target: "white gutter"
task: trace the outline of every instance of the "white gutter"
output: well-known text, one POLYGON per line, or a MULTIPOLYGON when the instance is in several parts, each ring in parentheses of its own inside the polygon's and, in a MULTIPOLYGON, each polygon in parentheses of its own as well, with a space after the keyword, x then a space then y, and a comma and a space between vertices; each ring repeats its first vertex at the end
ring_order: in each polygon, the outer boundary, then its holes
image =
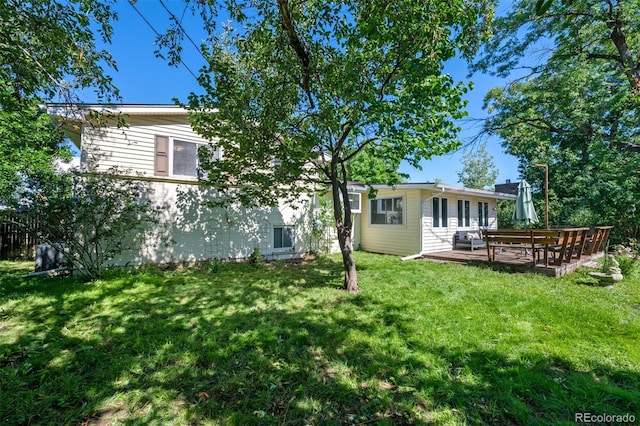
POLYGON ((441 190, 444 188, 447 192, 456 194, 471 195, 496 199, 515 200, 517 196, 510 194, 485 190, 462 187, 437 183, 408 183, 406 184, 399 184, 395 186, 383 185, 378 184, 371 186, 375 189, 392 189, 396 190, 405 189, 412 189, 441 190))
POLYGON ((436 184, 435 186, 444 190, 446 188, 449 192, 468 195, 472 195, 488 197, 499 199, 503 199, 514 200, 517 198, 516 195, 492 191, 462 187, 459 187, 441 184, 436 184))
POLYGON ((401 258, 402 261, 414 260, 419 258, 423 256, 423 254, 416 254, 412 255, 401 258))
MULTIPOLYGON (((91 111, 106 114, 147 115, 187 115, 189 111, 177 105, 161 104, 152 105, 147 104, 72 104, 51 103, 46 105, 48 114, 65 117, 82 115, 83 120, 85 114, 91 111)), ((217 112, 217 110, 213 110, 210 112, 217 112)))

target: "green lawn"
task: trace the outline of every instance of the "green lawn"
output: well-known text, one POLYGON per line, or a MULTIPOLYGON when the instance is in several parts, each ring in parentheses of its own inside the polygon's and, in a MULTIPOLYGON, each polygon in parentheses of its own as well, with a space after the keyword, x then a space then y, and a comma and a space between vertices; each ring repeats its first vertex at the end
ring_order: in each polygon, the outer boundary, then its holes
POLYGON ((31 264, 0 263, 0 424, 207 424, 236 425, 259 424, 541 424, 573 424, 574 413, 631 414, 640 419, 640 279, 631 276, 612 288, 588 286, 583 272, 559 279, 526 274, 508 274, 480 268, 415 261, 357 252, 361 294, 340 292, 341 261, 335 256, 304 264, 216 264, 200 269, 117 271, 106 279, 87 284, 71 279, 21 279, 31 264))

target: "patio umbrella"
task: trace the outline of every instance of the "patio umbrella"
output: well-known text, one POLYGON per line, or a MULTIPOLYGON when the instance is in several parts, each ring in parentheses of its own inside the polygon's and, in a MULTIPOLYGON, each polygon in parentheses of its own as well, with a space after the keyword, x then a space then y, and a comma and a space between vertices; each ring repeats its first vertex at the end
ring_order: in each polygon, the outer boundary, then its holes
POLYGON ((533 204, 531 186, 523 179, 520 183, 518 189, 518 193, 513 217, 513 221, 524 222, 526 226, 532 223, 538 223, 538 218, 533 204))

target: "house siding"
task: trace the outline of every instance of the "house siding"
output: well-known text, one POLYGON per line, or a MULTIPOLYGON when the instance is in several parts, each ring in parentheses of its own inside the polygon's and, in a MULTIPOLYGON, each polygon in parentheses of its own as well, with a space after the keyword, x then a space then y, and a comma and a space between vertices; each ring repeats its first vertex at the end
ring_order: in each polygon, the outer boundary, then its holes
MULTIPOLYGON (((320 207, 317 197, 306 196, 299 199, 296 206, 282 203, 276 207, 247 209, 240 206, 212 208, 203 205, 217 196, 215 188, 200 185, 195 177, 171 176, 171 167, 165 167, 164 156, 158 164, 156 145, 159 136, 169 137, 166 161, 172 162, 171 139, 177 139, 199 143, 208 143, 193 131, 186 115, 156 110, 148 115, 131 114, 125 117, 128 127, 119 129, 115 122, 99 128, 84 125, 81 129, 81 163, 84 168, 105 171, 113 167, 130 170, 131 176, 138 176, 152 187, 149 197, 161 214, 160 220, 140 251, 125 253, 117 262, 121 264, 134 264, 201 261, 211 259, 239 259, 248 257, 256 249, 268 259, 300 257, 306 252, 327 248, 331 251, 340 251, 334 227, 326 230, 322 236, 313 236, 312 225, 320 207), (274 230, 276 226, 295 226, 295 243, 292 249, 279 250, 274 248, 274 230)), ((402 197, 402 205, 387 207, 384 221, 394 222, 398 211, 402 210, 402 224, 371 224, 371 202, 363 193, 360 213, 354 215, 353 242, 356 249, 404 256, 452 249, 454 233, 459 229, 479 230, 478 201, 489 202, 489 228, 497 228, 496 200, 490 192, 484 197, 480 191, 430 184, 400 184, 397 188, 383 187, 378 189, 377 198, 402 197), (448 219, 445 226, 433 228, 432 200, 434 196, 448 198, 448 219), (470 226, 458 228, 457 217, 457 203, 459 199, 470 201, 470 226)), ((76 138, 78 134, 74 127, 71 131, 76 138)))
POLYGON ((193 131, 186 116, 166 115, 132 115, 126 117, 128 128, 118 128, 114 123, 98 128, 84 126, 82 130, 81 163, 83 167, 103 171, 115 166, 146 181, 150 188, 149 199, 153 206, 159 210, 160 216, 140 250, 124 253, 114 262, 121 265, 128 264, 136 265, 148 263, 190 262, 214 259, 245 259, 255 250, 268 259, 281 259, 301 257, 316 246, 311 230, 312 198, 306 195, 293 204, 280 203, 277 207, 245 208, 238 205, 225 208, 208 207, 205 202, 214 200, 217 196, 216 189, 198 184, 197 178, 180 176, 155 176, 156 136, 161 136, 195 142, 207 143, 193 131), (292 249, 274 249, 274 228, 278 226, 293 226, 295 243, 292 249))
POLYGON ((377 198, 398 197, 403 197, 403 223, 399 225, 381 225, 371 224, 371 208, 370 201, 363 196, 361 223, 360 248, 366 251, 399 255, 403 256, 415 254, 420 252, 420 227, 421 191, 416 189, 401 190, 381 189, 377 191, 377 198))
POLYGON ((155 142, 155 137, 159 135, 196 142, 206 143, 207 142, 193 131, 186 116, 127 116, 126 120, 129 127, 125 128, 118 128, 114 122, 99 128, 84 125, 83 130, 81 152, 83 165, 89 167, 97 167, 97 171, 103 171, 115 166, 124 169, 131 169, 132 174, 142 173, 146 176, 154 176, 155 142))
POLYGON ((433 191, 421 190, 422 202, 422 215, 421 219, 422 231, 422 243, 421 252, 425 253, 430 252, 447 250, 452 248, 453 235, 457 229, 457 199, 451 195, 438 191, 433 191), (437 197, 441 199, 446 198, 448 206, 448 218, 446 222, 446 226, 434 227, 433 212, 433 199, 437 197))
POLYGON ((244 259, 251 255, 254 250, 258 250, 263 257, 270 259, 283 259, 300 257, 311 249, 314 243, 311 231, 309 198, 300 199, 295 209, 292 205, 282 204, 276 207, 254 208, 248 209, 237 205, 224 208, 204 206, 204 202, 214 200, 216 195, 215 189, 193 184, 181 184, 169 182, 150 182, 151 189, 149 197, 154 207, 159 210, 160 216, 140 250, 123 254, 115 263, 136 265, 150 263, 191 262, 215 259, 244 259), (294 226, 294 249, 274 249, 273 233, 273 228, 279 226, 294 226))
POLYGON ((498 229, 496 208, 497 204, 497 200, 481 197, 472 197, 451 193, 422 190, 422 208, 423 214, 421 219, 423 240, 422 241, 422 252, 426 253, 449 250, 453 249, 454 234, 459 230, 478 230, 485 227, 479 225, 478 202, 485 202, 489 204, 489 217, 488 224, 490 229, 498 229), (433 197, 448 198, 448 216, 447 227, 433 227, 433 206, 432 201, 433 197), (458 227, 458 200, 468 200, 470 203, 470 226, 466 226, 458 227))

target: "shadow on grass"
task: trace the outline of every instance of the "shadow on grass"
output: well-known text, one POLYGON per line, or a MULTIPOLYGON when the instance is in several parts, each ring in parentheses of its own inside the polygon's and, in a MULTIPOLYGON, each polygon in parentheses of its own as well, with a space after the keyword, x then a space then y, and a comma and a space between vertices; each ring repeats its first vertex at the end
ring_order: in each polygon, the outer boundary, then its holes
POLYGON ((512 274, 512 273, 516 273, 516 269, 514 266, 502 263, 488 262, 477 261, 471 260, 467 264, 474 267, 481 269, 489 270, 497 272, 512 274))
POLYGON ((443 346, 422 337, 408 306, 400 300, 378 301, 365 292, 355 295, 334 291, 340 284, 341 263, 321 259, 305 265, 226 265, 216 274, 190 270, 167 272, 122 273, 105 282, 83 284, 69 280, 26 281, 16 277, 1 280, 0 296, 3 342, 0 352, 1 389, 12 389, 0 401, 0 422, 12 424, 149 424, 200 424, 209 422, 227 424, 357 424, 368 423, 571 424, 575 412, 589 411, 613 414, 640 413, 638 371, 623 371, 597 364, 588 372, 577 371, 566 361, 533 353, 515 360, 499 352, 478 347, 443 346))

